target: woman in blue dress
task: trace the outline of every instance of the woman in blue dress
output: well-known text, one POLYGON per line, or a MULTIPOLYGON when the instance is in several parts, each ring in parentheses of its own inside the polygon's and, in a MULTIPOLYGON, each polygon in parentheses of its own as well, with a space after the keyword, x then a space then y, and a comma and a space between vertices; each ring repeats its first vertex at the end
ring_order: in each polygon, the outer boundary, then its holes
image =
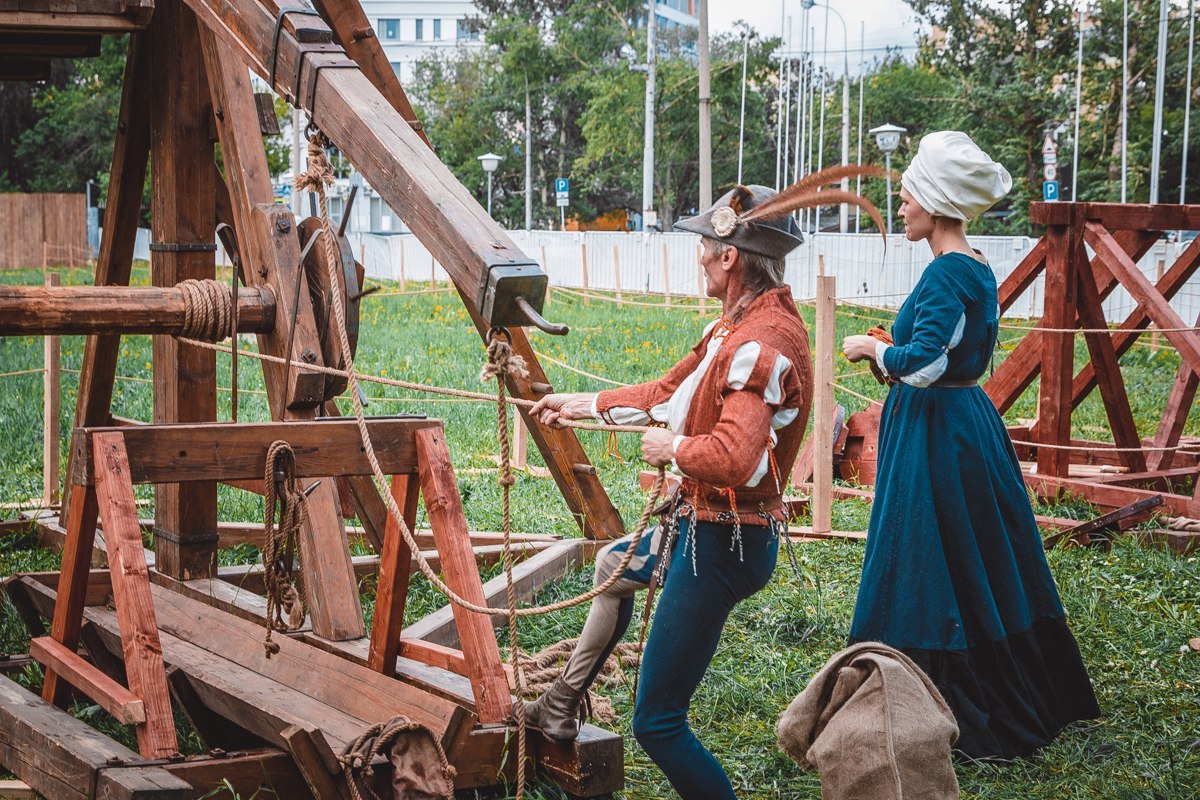
POLYGON ((902 181, 900 214, 909 241, 927 240, 935 256, 895 318, 892 346, 867 336, 847 336, 842 347, 850 361, 872 359, 894 383, 884 405, 879 436, 877 483, 861 583, 851 629, 851 641, 880 641, 904 651, 931 677, 953 710, 961 732, 956 748, 976 759, 1025 757, 1054 738, 1070 722, 1099 716, 1098 704, 1047 564, 1017 458, 999 414, 977 381, 989 368, 996 339, 999 314, 996 280, 987 263, 967 244, 963 225, 999 200, 1011 186, 1011 177, 964 133, 945 131, 926 135, 902 181))

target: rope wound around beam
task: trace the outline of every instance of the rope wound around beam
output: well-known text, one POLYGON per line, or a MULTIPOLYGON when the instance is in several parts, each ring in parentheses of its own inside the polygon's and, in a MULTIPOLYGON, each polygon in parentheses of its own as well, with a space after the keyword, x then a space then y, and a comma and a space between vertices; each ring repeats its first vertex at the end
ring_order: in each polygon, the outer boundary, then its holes
POLYGON ((204 341, 220 341, 232 335, 233 311, 232 289, 229 285, 213 280, 184 280, 176 286, 183 293, 184 305, 184 320, 179 336, 204 341))

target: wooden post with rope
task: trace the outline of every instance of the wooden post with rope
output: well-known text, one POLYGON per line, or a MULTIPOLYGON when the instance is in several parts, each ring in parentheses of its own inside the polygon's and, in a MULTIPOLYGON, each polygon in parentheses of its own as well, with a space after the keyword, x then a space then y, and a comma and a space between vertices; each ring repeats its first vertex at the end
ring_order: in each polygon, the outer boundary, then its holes
POLYGON ((620 269, 619 248, 614 243, 613 248, 613 270, 615 290, 615 297, 618 302, 622 300, 622 293, 620 269))
POLYGON ((816 283, 816 349, 814 381, 814 460, 812 509, 813 533, 826 534, 832 531, 832 491, 833 469, 832 461, 833 435, 831 420, 834 404, 834 347, 836 316, 836 277, 824 274, 824 256, 820 256, 819 274, 816 283))
POLYGON ((584 305, 590 305, 589 275, 588 271, 587 244, 581 241, 580 248, 582 275, 582 285, 584 296, 584 305))

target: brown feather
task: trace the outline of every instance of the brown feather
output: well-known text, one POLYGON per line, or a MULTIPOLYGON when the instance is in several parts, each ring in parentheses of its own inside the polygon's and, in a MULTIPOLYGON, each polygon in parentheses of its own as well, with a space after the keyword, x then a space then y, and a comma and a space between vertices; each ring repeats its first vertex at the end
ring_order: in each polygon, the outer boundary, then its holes
POLYGON ((759 219, 763 220, 776 219, 799 209, 847 203, 855 205, 863 209, 875 224, 886 242, 885 228, 881 214, 875 205, 868 199, 852 192, 844 192, 840 190, 828 189, 817 191, 812 191, 792 197, 787 204, 778 204, 766 214, 759 214, 766 204, 755 207, 739 221, 747 222, 759 219))
MULTIPOLYGON (((739 217, 739 222, 747 222, 759 219, 776 219, 796 209, 827 204, 823 202, 806 204, 798 199, 811 193, 819 187, 838 182, 843 179, 860 175, 864 177, 886 177, 888 171, 875 165, 838 165, 807 175, 764 202, 739 217)), ((846 200, 836 202, 854 202, 846 200)))

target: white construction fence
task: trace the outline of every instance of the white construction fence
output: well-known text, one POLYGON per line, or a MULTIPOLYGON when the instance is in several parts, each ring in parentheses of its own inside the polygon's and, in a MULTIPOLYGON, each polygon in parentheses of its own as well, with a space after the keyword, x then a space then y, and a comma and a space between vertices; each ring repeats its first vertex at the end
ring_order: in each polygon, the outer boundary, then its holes
MULTIPOLYGON (((696 297, 703 291, 703 278, 698 264, 699 236, 683 233, 570 232, 516 230, 508 233, 515 243, 547 272, 553 286, 635 294, 646 293, 696 297)), ((924 243, 910 243, 900 233, 889 236, 886 252, 879 234, 814 234, 788 257, 786 276, 797 300, 813 299, 822 256, 826 273, 837 277, 839 303, 897 309, 913 288, 932 256, 924 243)), ((414 234, 348 234, 368 276, 389 280, 448 281, 449 277, 414 234)), ((1000 284, 1037 243, 1029 237, 972 236, 969 242, 987 256, 1000 284)), ((1139 268, 1154 283, 1188 244, 1161 240, 1139 261, 1139 268)), ((1044 277, 1040 277, 1012 305, 1005 316, 1034 319, 1042 315, 1044 277)), ((1196 276, 1175 295, 1170 304, 1189 324, 1200 316, 1200 276, 1196 276)), ((1135 301, 1120 288, 1103 303, 1108 321, 1118 323, 1137 307, 1135 301)), ((135 258, 149 259, 149 232, 140 230, 135 258)))

